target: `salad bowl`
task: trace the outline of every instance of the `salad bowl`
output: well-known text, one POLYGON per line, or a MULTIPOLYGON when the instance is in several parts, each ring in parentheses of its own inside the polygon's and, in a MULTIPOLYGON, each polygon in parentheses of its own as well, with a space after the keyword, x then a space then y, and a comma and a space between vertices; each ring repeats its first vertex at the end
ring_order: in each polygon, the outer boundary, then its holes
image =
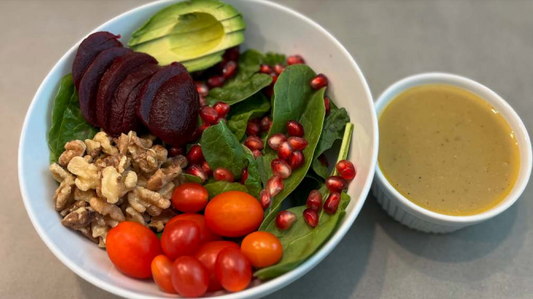
MULTIPOLYGON (((359 213, 369 191, 377 159, 378 143, 378 125, 371 94, 362 72, 345 48, 327 31, 303 15, 277 4, 261 0, 226 0, 242 13, 247 25, 244 44, 240 47, 268 51, 299 54, 305 57, 308 65, 318 72, 327 74, 331 83, 328 93, 339 106, 345 107, 354 125, 354 132, 348 157, 357 166, 357 176, 350 185, 348 193, 351 197, 346 213, 331 237, 316 253, 295 269, 274 279, 263 281, 255 280, 248 289, 237 293, 221 292, 206 294, 223 298, 255 298, 267 295, 289 284, 307 273, 331 252, 347 232, 359 213)), ((62 226, 52 200, 57 184, 49 174, 49 151, 46 138, 50 123, 50 115, 53 97, 57 91, 57 82, 69 72, 79 43, 77 43, 59 60, 48 74, 36 92, 26 116, 20 139, 18 161, 20 186, 24 203, 30 219, 41 238, 56 257, 74 272, 89 282, 111 293, 128 298, 167 298, 171 296, 160 291, 155 283, 147 280, 136 280, 123 275, 110 262, 105 252, 75 232, 62 226)), ((120 33, 124 43, 134 30, 153 14, 176 1, 159 1, 136 8, 112 19, 94 30, 120 33)))

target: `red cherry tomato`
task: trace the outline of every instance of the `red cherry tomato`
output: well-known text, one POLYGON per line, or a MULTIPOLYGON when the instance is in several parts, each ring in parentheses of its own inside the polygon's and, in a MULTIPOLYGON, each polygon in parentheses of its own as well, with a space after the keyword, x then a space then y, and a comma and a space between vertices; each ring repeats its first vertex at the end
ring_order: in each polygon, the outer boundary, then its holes
POLYGON ((196 251, 200 244, 201 240, 200 233, 200 229, 195 222, 188 220, 180 220, 166 225, 161 238, 161 243, 164 253, 171 259, 175 259, 181 256, 187 255, 191 255, 196 251))
POLYGON ((186 183, 177 187, 174 191, 172 197, 172 204, 174 208, 182 212, 189 213, 195 213, 200 211, 204 209, 208 202, 208 191, 202 185, 195 183, 186 183))
POLYGON ((233 242, 227 241, 217 241, 213 242, 209 242, 202 245, 194 255, 197 259, 205 265, 209 272, 210 280, 208 290, 209 292, 217 291, 222 289, 222 287, 218 281, 215 274, 215 263, 218 255, 220 251, 226 248, 232 248, 239 249, 239 245, 233 242))
POLYGON ((276 264, 281 258, 283 254, 283 248, 278 238, 269 232, 257 231, 246 236, 241 243, 241 251, 248 259, 253 266, 259 268, 267 267, 276 264))
POLYGON ((164 255, 157 255, 152 261, 151 265, 151 269, 154 280, 161 290, 168 293, 176 294, 177 293, 173 286, 171 278, 171 274, 173 262, 169 258, 164 255))
POLYGON ((219 254, 215 264, 215 273, 218 280, 224 289, 231 292, 237 292, 246 288, 251 281, 252 275, 252 268, 250 263, 240 250, 235 248, 224 248, 219 254))
POLYGON ((208 271, 202 263, 195 258, 188 256, 182 256, 175 260, 172 269, 171 277, 173 286, 180 296, 187 297, 201 297, 207 290, 209 282, 209 276, 208 271))
POLYGON ((186 214, 181 214, 170 219, 167 225, 173 222, 180 220, 189 220, 195 222, 199 226, 201 235, 201 242, 204 243, 208 242, 221 240, 222 238, 218 235, 212 232, 206 225, 204 215, 199 214, 184 213, 186 214))
POLYGON ((151 276, 151 262, 155 256, 162 254, 161 244, 155 233, 146 227, 136 222, 124 221, 119 224, 108 232, 106 240, 106 247, 107 253, 111 261, 120 271, 129 276, 136 278, 147 278, 151 276))
POLYGON ((208 204, 205 210, 205 218, 207 226, 214 232, 222 236, 229 237, 238 237, 246 235, 256 230, 263 220, 263 208, 257 199, 245 192, 239 191, 228 191, 215 196, 208 204))

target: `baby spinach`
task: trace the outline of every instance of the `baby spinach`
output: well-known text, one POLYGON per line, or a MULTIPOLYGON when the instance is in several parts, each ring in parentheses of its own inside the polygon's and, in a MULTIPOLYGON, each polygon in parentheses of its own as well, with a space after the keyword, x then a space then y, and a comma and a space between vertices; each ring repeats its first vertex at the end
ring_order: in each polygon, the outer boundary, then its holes
POLYGON ((245 101, 244 101, 235 105, 231 108, 230 113, 228 120, 228 126, 238 140, 242 140, 245 134, 246 129, 248 121, 251 119, 263 116, 265 114, 270 110, 270 103, 262 93, 257 93, 245 101))
POLYGON ((60 85, 57 94, 54 99, 54 104, 52 109, 51 126, 48 135, 48 142, 50 150, 50 161, 55 163, 64 150, 64 145, 68 142, 76 139, 81 140, 89 139, 94 137, 98 130, 87 123, 80 110, 77 93, 74 86, 72 75, 68 74, 61 79, 60 85))
POLYGON ((254 157, 250 149, 244 146, 243 147, 246 159, 248 162, 247 170, 248 172, 248 177, 244 184, 247 188, 250 194, 255 197, 259 199, 259 195, 263 185, 261 179, 259 171, 258 162, 254 157))
POLYGON ((182 175, 186 180, 186 181, 195 183, 200 184, 202 184, 202 179, 200 177, 186 173, 183 173, 182 175))
POLYGON ((285 64, 286 57, 282 54, 271 52, 267 52, 264 56, 262 63, 272 66, 273 66, 276 64, 285 64))
POLYGON ((248 189, 243 185, 239 183, 233 182, 222 181, 219 181, 215 182, 209 183, 203 186, 208 190, 209 198, 212 198, 211 199, 219 194, 229 191, 239 191, 248 192, 248 189))

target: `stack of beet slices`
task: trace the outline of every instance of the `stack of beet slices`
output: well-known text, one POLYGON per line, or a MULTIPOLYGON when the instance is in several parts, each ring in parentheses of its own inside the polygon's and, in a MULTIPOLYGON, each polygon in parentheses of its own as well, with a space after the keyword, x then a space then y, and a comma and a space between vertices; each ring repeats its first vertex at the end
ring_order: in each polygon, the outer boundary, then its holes
POLYGON ((180 146, 185 144, 190 136, 195 130, 199 108, 199 97, 193 80, 183 65, 176 62, 164 67, 158 66, 157 60, 147 54, 133 51, 123 47, 117 36, 107 32, 97 32, 90 35, 80 44, 73 64, 72 75, 78 92, 81 111, 86 119, 91 125, 103 128, 108 133, 115 136, 132 130, 137 131, 142 129, 144 125, 155 135, 163 141, 173 146, 180 146))

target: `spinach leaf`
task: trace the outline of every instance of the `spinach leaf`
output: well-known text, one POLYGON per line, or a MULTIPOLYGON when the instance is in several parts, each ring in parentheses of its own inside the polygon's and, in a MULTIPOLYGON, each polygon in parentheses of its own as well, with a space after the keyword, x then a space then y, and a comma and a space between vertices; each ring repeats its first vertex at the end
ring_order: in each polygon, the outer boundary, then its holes
POLYGON ((222 181, 219 181, 215 182, 209 183, 203 186, 208 190, 209 198, 212 198, 211 199, 217 195, 227 191, 239 191, 248 192, 248 189, 243 185, 239 183, 233 182, 222 181))
MULTIPOLYGON (((294 191, 304 178, 310 166, 314 152, 319 140, 324 121, 325 109, 323 101, 325 89, 314 91, 311 89, 308 82, 316 75, 307 65, 294 65, 286 68, 279 78, 274 87, 273 110, 273 124, 270 132, 271 134, 285 131, 286 121, 295 119, 299 121, 304 128, 305 132, 304 136, 308 142, 308 146, 303 151, 305 162, 301 167, 293 171, 290 177, 283 181, 284 187, 282 191, 273 198, 271 207, 265 210, 265 218, 259 230, 263 230, 275 217, 283 200, 293 191, 294 191)), ((277 153, 267 146, 261 159, 262 165, 262 178, 267 178, 272 176, 272 171, 270 167, 271 161, 277 158, 277 153)))
POLYGON ((242 140, 245 134, 247 126, 249 120, 255 118, 260 117, 267 113, 270 109, 270 103, 262 93, 257 93, 245 101, 235 105, 232 108, 228 120, 228 126, 238 140, 242 140))
POLYGON ((282 54, 271 52, 267 52, 264 57, 262 61, 262 63, 267 64, 271 66, 273 66, 276 64, 285 64, 285 62, 286 58, 284 54, 282 54))
POLYGON ((263 188, 259 170, 258 161, 254 158, 253 154, 250 149, 249 149, 243 145, 243 148, 245 153, 245 157, 248 162, 247 170, 248 172, 248 177, 244 183, 248 190, 251 195, 259 199, 260 192, 263 188))
POLYGON ((211 126, 204 131, 201 138, 201 145, 203 154, 210 167, 214 170, 220 167, 226 168, 232 172, 236 179, 240 177, 242 169, 245 168, 247 161, 246 162, 244 151, 240 143, 226 125, 225 121, 221 121, 218 125, 211 126))
POLYGON ((184 178, 189 182, 197 183, 198 184, 202 184, 202 181, 200 177, 186 173, 183 173, 184 178))
POLYGON ((327 180, 328 175, 328 171, 327 167, 322 164, 318 159, 319 156, 332 147, 335 141, 342 139, 344 130, 346 123, 349 123, 350 119, 345 109, 343 108, 340 109, 331 103, 329 115, 325 119, 323 130, 319 142, 315 151, 313 160, 312 167, 316 174, 327 180))

